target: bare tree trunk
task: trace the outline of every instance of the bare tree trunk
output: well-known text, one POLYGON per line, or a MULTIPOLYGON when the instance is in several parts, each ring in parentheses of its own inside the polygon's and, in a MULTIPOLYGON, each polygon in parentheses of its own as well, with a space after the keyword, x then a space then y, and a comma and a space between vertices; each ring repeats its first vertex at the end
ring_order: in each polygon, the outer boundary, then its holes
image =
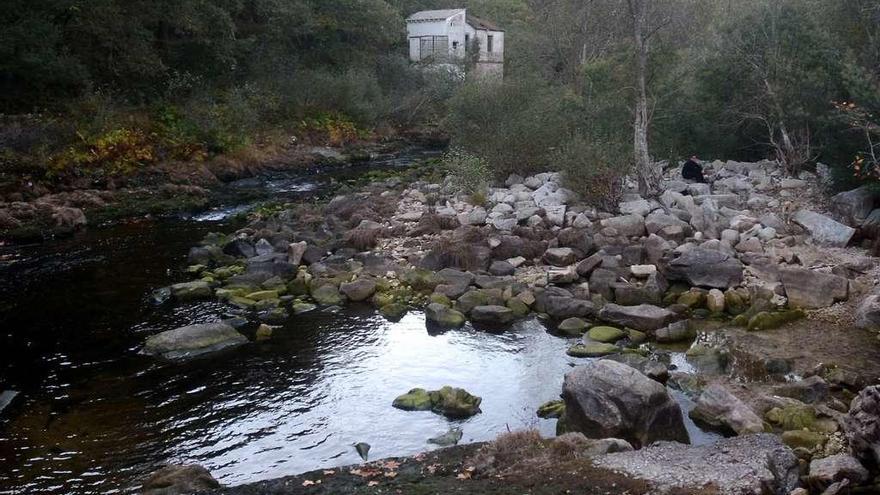
POLYGON ((648 136, 649 117, 646 84, 646 77, 649 42, 645 34, 648 0, 628 0, 633 22, 633 34, 635 43, 637 60, 636 83, 636 97, 634 121, 634 155, 640 193, 644 196, 656 191, 659 178, 649 153, 648 136))

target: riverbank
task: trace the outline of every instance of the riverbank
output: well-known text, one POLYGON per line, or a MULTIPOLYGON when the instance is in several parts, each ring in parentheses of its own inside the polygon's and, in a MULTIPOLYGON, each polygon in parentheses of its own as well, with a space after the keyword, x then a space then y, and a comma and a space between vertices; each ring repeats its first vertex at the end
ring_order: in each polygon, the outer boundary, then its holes
POLYGON ((216 156, 206 160, 183 162, 161 162, 116 180, 95 182, 87 179, 39 180, 27 175, 3 174, 0 184, 0 240, 15 243, 39 241, 50 237, 67 236, 87 226, 151 215, 164 215, 178 213, 194 213, 231 201, 242 201, 248 198, 230 198, 224 189, 228 183, 275 173, 308 173, 314 169, 328 170, 386 159, 414 146, 431 148, 445 145, 447 138, 430 129, 419 129, 352 143, 342 147, 315 146, 293 143, 254 145, 245 152, 216 156))
MULTIPOLYGON (((188 254, 195 280, 169 287, 167 299, 214 298, 229 305, 242 318, 263 324, 254 336, 271 334, 271 326, 317 309, 368 301, 390 321, 424 308, 429 333, 471 324, 477 330, 504 331, 514 322, 533 313, 544 320, 553 334, 579 338, 566 354, 587 364, 566 375, 561 402, 549 403, 539 411, 558 419, 557 431, 621 438, 637 449, 658 440, 689 441, 669 390, 677 390, 696 403, 688 415, 700 425, 739 438, 765 431, 794 474, 793 489, 802 477, 815 476, 812 462, 848 453, 847 415, 853 396, 880 377, 875 326, 851 327, 878 278, 877 264, 864 250, 847 247, 856 231, 815 210, 827 204, 813 175, 787 179, 773 163, 714 162, 706 167, 714 184, 689 184, 676 179, 678 172, 671 169, 659 198, 646 199, 629 192, 614 212, 601 211, 579 202, 554 173, 511 178, 489 189, 485 203, 457 193, 450 179, 427 173, 417 180, 385 179, 322 204, 290 205, 257 219, 231 236, 209 236, 188 254), (628 365, 604 365, 607 381, 589 385, 570 377, 585 367, 608 360, 628 365), (685 361, 668 353, 668 345, 684 345, 685 361), (621 399, 620 389, 636 395, 621 399)), ((702 455, 699 450, 685 450, 680 455, 702 455)))

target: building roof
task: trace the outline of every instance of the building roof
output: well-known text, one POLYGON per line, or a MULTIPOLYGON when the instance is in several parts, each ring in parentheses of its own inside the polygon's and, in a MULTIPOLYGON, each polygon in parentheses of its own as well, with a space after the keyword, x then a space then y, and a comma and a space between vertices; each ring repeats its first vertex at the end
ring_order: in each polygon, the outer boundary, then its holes
POLYGON ((443 20, 465 11, 465 9, 445 9, 443 10, 430 10, 417 12, 408 17, 406 21, 420 21, 443 20))
MULTIPOLYGON (((458 9, 429 10, 417 12, 407 18, 407 22, 412 22, 444 20, 461 13, 466 12, 466 9, 458 9)), ((467 14, 466 17, 466 22, 476 29, 496 31, 504 31, 495 24, 489 21, 467 14)))
POLYGON ((490 30, 493 31, 504 31, 495 24, 489 21, 467 14, 467 23, 476 29, 490 30))

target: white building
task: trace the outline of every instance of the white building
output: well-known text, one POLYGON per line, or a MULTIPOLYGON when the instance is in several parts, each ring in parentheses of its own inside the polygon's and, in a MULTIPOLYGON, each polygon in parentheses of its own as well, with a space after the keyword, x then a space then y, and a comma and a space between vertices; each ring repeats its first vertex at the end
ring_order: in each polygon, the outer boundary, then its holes
POLYGON ((504 32, 492 23, 469 15, 465 9, 419 11, 406 19, 410 58, 412 62, 434 63, 442 63, 465 62, 469 56, 474 56, 475 70, 479 75, 503 76, 504 51, 504 32))

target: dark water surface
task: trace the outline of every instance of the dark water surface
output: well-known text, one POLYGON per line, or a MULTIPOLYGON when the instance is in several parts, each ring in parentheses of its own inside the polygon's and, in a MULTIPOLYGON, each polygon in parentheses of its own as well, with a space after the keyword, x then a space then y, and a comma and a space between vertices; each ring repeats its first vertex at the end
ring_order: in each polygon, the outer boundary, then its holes
MULTIPOLYGON (((433 335, 426 330, 423 314, 414 311, 397 323, 387 322, 367 307, 352 307, 340 313, 319 312, 293 317, 270 340, 181 365, 164 364, 136 355, 145 336, 182 325, 216 320, 227 308, 215 302, 155 308, 146 299, 151 290, 185 279, 186 251, 209 231, 235 229, 224 220, 229 212, 244 209, 233 206, 188 219, 153 220, 91 229, 73 238, 0 251, 6 261, 0 271, 0 389, 21 390, 20 398, 0 417, 0 493, 115 493, 132 491, 143 476, 164 462, 204 464, 223 484, 239 484, 318 468, 360 462, 351 444, 362 441, 372 444, 371 458, 411 454, 432 448, 425 439, 444 433, 452 426, 463 427, 465 441, 487 440, 508 429, 536 426, 546 435, 553 435, 556 420, 539 420, 533 413, 541 403, 558 397, 564 373, 580 361, 564 354, 571 341, 549 334, 538 320, 525 320, 503 334, 480 333, 470 328, 433 335), (444 385, 460 386, 483 398, 482 413, 464 421, 451 421, 429 412, 403 412, 390 407, 394 397, 414 387, 436 388, 444 385)), ((257 183, 256 187, 276 187, 272 193, 314 194, 321 188, 301 179, 277 176, 257 183)), ((712 438, 690 426, 696 442, 712 438)))

